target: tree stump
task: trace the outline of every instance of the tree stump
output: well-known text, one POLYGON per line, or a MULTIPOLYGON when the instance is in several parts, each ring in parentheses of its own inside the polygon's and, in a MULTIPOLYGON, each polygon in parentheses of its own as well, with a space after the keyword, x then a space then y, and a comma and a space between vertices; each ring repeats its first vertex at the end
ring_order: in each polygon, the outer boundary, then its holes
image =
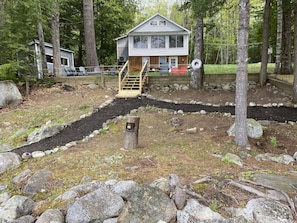
POLYGON ((124 149, 136 149, 138 145, 138 133, 139 127, 140 117, 136 116, 128 116, 127 118, 126 125, 124 141, 124 149))

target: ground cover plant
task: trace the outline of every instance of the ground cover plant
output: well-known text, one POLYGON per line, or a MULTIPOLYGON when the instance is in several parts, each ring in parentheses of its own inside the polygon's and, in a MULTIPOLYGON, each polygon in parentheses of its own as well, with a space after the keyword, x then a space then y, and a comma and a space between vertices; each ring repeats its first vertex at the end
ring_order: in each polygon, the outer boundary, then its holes
MULTIPOLYGON (((92 179, 105 181, 110 179, 125 180, 135 180, 138 184, 149 183, 161 177, 167 178, 170 173, 176 173, 180 178, 183 185, 190 184, 194 185, 196 191, 209 199, 209 206, 216 210, 220 210, 229 203, 219 195, 214 188, 206 184, 195 185, 195 181, 206 176, 211 176, 219 182, 223 182, 228 179, 250 178, 256 173, 269 173, 279 175, 294 175, 297 169, 295 165, 286 165, 256 161, 254 157, 258 154, 267 152, 293 155, 296 150, 296 144, 297 129, 296 125, 273 123, 265 126, 264 135, 261 139, 250 140, 251 150, 247 152, 252 156, 244 160, 245 165, 241 167, 231 163, 221 161, 220 156, 229 153, 238 153, 238 150, 233 142, 233 138, 228 136, 226 132, 235 120, 227 114, 209 113, 204 115, 185 113, 175 113, 151 106, 140 108, 132 114, 140 117, 139 144, 138 149, 126 151, 122 149, 125 130, 125 117, 109 125, 109 130, 101 131, 99 135, 87 142, 80 142, 74 147, 43 158, 25 160, 19 168, 2 173, 0 183, 5 183, 9 185, 11 194, 21 193, 20 189, 12 186, 11 179, 23 170, 28 168, 35 172, 41 169, 47 169, 53 172, 53 179, 48 185, 50 189, 46 192, 33 196, 35 200, 43 203, 36 212, 37 215, 46 208, 63 206, 63 204, 53 202, 54 198, 71 187, 80 183, 81 179, 86 176, 92 179), (172 123, 172 117, 177 117, 180 121, 180 125, 175 127, 172 123), (187 129, 197 127, 197 133, 193 134, 186 133, 187 129)), ((6 108, 0 110, 0 143, 7 143, 15 146, 24 143, 29 132, 45 124, 57 124, 73 122, 85 114, 89 114, 105 101, 113 98, 117 92, 113 90, 93 89, 80 85, 75 87, 75 91, 64 91, 62 85, 55 85, 50 88, 42 86, 35 86, 22 105, 16 108, 6 108), (14 134, 21 130, 25 133, 18 135, 14 134)), ((161 91, 151 91, 150 94, 159 99, 169 99, 179 102, 201 101, 206 103, 221 104, 234 101, 234 91, 187 90, 189 91, 173 91, 165 94, 161 91)), ((275 102, 290 105, 290 96, 271 85, 250 90, 249 95, 249 101, 262 104, 275 102)), ((250 197, 245 197, 239 204, 243 206, 250 197)), ((223 190, 227 191, 231 188, 225 182, 223 190)))

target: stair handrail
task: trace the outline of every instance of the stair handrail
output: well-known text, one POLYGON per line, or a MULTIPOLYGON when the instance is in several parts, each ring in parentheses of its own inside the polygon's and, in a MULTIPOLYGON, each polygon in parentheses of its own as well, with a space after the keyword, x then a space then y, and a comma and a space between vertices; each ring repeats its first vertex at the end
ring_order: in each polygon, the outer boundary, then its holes
POLYGON ((119 80, 118 78, 119 85, 119 89, 120 91, 121 87, 123 81, 129 73, 129 63, 130 63, 128 59, 120 71, 118 76, 119 80))
POLYGON ((148 60, 145 61, 147 62, 145 62, 139 75, 140 75, 140 84, 139 82, 140 88, 140 92, 142 92, 143 83, 145 78, 146 78, 148 71, 148 60))

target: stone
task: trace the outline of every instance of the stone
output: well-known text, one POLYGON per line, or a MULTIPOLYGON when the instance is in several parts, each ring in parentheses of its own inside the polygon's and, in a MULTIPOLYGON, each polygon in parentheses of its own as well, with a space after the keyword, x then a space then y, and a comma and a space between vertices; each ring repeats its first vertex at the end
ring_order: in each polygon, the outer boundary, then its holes
POLYGON ((25 215, 27 216, 23 216, 15 220, 8 222, 11 223, 33 223, 35 222, 35 218, 31 215, 25 215))
POLYGON ((226 163, 233 164, 235 164, 241 167, 243 166, 243 162, 240 157, 234 154, 228 153, 226 154, 222 157, 222 161, 226 163))
POLYGON ((23 98, 19 90, 14 82, 7 80, 3 81, 0 81, 0 108, 3 108, 9 106, 16 106, 22 103, 23 102, 23 98))
POLYGON ((3 153, 0 153, 0 174, 9 169, 18 167, 19 166, 21 162, 21 158, 18 154, 11 152, 7 152, 3 153))
MULTIPOLYGON (((4 144, 0 142, 0 152, 7 152, 12 150, 13 148, 13 147, 7 144, 4 144)), ((0 133, 1 135, 1 130, 0 133)))
POLYGON ((38 193, 47 191, 46 185, 48 182, 52 177, 52 172, 51 172, 47 170, 43 169, 44 170, 40 170, 30 177, 27 183, 24 188, 23 193, 26 195, 33 195, 38 193))
POLYGON ((208 207, 205 206, 201 204, 197 201, 193 199, 189 199, 191 200, 188 200, 187 204, 183 210, 178 210, 177 213, 177 222, 180 223, 196 222, 198 219, 202 222, 204 220, 217 220, 214 222, 220 222, 225 219, 218 213, 213 211, 208 207))
POLYGON ((9 222, 13 220, 15 220, 23 216, 31 214, 35 204, 33 200, 27 197, 19 195, 15 195, 5 202, 0 206, 0 222, 9 222))
POLYGON ((47 210, 41 214, 41 216, 39 217, 35 223, 52 223, 50 222, 57 223, 64 223, 64 216, 63 214, 60 210, 56 209, 49 209, 47 210))
POLYGON ((96 220, 101 220, 97 222, 101 222, 104 220, 118 216, 124 207, 124 203, 123 199, 119 196, 113 193, 105 187, 102 187, 82 197, 72 204, 70 206, 67 211, 66 218, 66 223, 87 223, 96 220))
POLYGON ((264 153, 266 154, 260 154, 256 155, 255 159, 259 161, 271 161, 276 162, 282 164, 288 165, 294 163, 295 163, 295 159, 291 156, 287 154, 279 154, 281 155, 269 153, 264 153))
POLYGON ((18 185, 22 184, 29 179, 29 178, 32 174, 32 171, 30 169, 26 169, 24 170, 12 179, 11 181, 14 185, 18 185))
POLYGON ((6 201, 10 198, 10 196, 8 192, 3 192, 5 193, 0 193, 0 204, 6 201))
POLYGON ((189 134, 193 134, 197 133, 197 127, 193 127, 193 128, 186 129, 186 133, 189 134))
POLYGON ((256 198, 258 199, 253 199, 248 202, 245 209, 243 211, 246 219, 247 219, 252 222, 271 223, 280 223, 278 222, 287 223, 293 223, 294 221, 291 211, 289 207, 277 201, 269 199, 263 198, 256 198))
POLYGON ((148 184, 152 187, 155 187, 161 189, 164 193, 168 194, 169 192, 169 190, 168 179, 164 178, 160 178, 156 180, 155 179, 152 183, 148 184))
MULTIPOLYGON (((248 137, 255 139, 262 137, 263 133, 263 129, 261 124, 255 120, 253 119, 247 119, 247 131, 248 137)), ((228 130, 227 132, 229 136, 235 136, 235 122, 228 130)))
POLYGON ((62 125, 54 126, 50 126, 44 125, 46 126, 41 127, 41 129, 38 129, 34 131, 28 136, 27 141, 28 144, 33 144, 31 143, 37 142, 45 138, 51 137, 52 136, 60 132, 66 126, 62 125))
POLYGON ((132 193, 133 193, 137 186, 136 187, 136 182, 131 180, 127 180, 129 181, 121 181, 114 185, 111 189, 114 193, 120 196, 126 200, 130 197, 132 193))
POLYGON ((31 153, 32 158, 40 158, 45 156, 46 155, 45 152, 41 151, 34 151, 33 153, 32 151, 32 155, 31 153))
POLYGON ((100 87, 96 84, 92 83, 93 84, 89 84, 87 87, 91 89, 96 89, 100 87))
POLYGON ((173 201, 169 199, 169 197, 162 191, 160 189, 151 187, 147 185, 139 186, 134 192, 130 198, 128 199, 127 203, 118 218, 118 223, 124 223, 137 222, 146 223, 157 222, 160 220, 167 222, 173 221, 176 217, 176 208, 173 201))

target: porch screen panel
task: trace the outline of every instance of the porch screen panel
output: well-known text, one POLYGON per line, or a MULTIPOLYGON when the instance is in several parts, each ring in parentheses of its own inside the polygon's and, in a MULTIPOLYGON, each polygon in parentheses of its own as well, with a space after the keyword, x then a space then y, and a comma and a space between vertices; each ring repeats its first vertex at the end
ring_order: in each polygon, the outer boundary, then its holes
POLYGON ((173 36, 169 36, 169 47, 172 48, 180 48, 184 47, 183 35, 171 35, 173 36))
POLYGON ((133 39, 134 44, 134 48, 148 48, 148 37, 146 36, 134 36, 133 39))
POLYGON ((151 48, 165 48, 165 36, 152 36, 151 39, 151 48))

